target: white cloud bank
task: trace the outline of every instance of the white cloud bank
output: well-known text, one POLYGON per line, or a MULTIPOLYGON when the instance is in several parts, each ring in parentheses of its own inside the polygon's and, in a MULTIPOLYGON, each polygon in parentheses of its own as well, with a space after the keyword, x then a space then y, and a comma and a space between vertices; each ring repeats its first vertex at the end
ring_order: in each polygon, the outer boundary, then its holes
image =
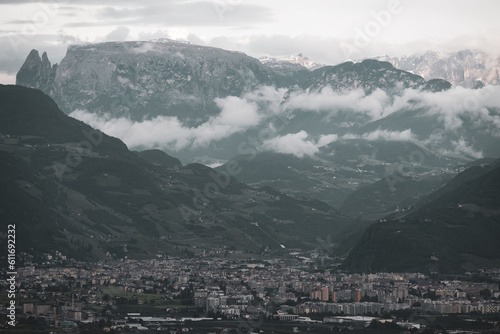
POLYGON ((395 131, 380 129, 363 134, 343 134, 330 133, 312 135, 304 129, 300 129, 293 133, 287 133, 286 129, 274 130, 275 136, 264 141, 260 149, 296 155, 300 157, 317 153, 321 147, 335 141, 354 139, 401 141, 410 141, 420 145, 429 146, 436 142, 446 144, 441 149, 442 154, 453 156, 465 155, 477 158, 482 157, 483 153, 469 141, 455 134, 465 129, 475 129, 500 140, 500 86, 487 86, 477 90, 455 87, 447 91, 435 93, 412 89, 407 89, 397 96, 389 96, 383 91, 377 90, 368 96, 360 89, 337 93, 327 86, 319 92, 297 91, 290 93, 284 103, 285 90, 266 86, 238 97, 216 98, 215 102, 220 110, 219 114, 210 117, 208 121, 196 127, 187 127, 177 117, 159 116, 152 119, 135 122, 125 118, 113 118, 89 113, 83 110, 76 110, 70 115, 110 135, 120 138, 131 148, 162 148, 174 151, 204 147, 210 144, 251 129, 260 130, 272 127, 271 117, 281 113, 291 118, 298 113, 319 113, 325 115, 324 121, 334 121, 333 117, 341 110, 365 116, 368 121, 378 120, 400 110, 418 109, 422 111, 418 117, 435 117, 438 131, 428 138, 420 138, 411 128, 395 131))
POLYGON ((208 121, 196 127, 186 127, 177 117, 163 116, 158 116, 152 119, 136 122, 124 117, 114 118, 109 116, 90 113, 84 110, 76 110, 69 115, 80 120, 110 135, 121 139, 131 148, 163 148, 175 151, 192 148, 204 147, 212 143, 257 126, 265 119, 278 112, 279 104, 285 92, 269 87, 264 87, 240 97, 231 96, 224 98, 216 98, 214 101, 220 110, 218 115, 210 117, 208 121))
POLYGON ((376 141, 380 140, 389 141, 407 141, 421 144, 414 134, 409 129, 402 131, 397 131, 377 130, 362 135, 350 134, 346 134, 342 136, 335 134, 322 135, 316 140, 304 130, 295 133, 291 133, 275 137, 264 142, 263 145, 264 150, 271 150, 279 153, 292 154, 296 155, 298 157, 302 157, 306 155, 311 156, 318 152, 320 148, 333 142, 357 139, 364 139, 370 141, 376 141))
POLYGON ((423 108, 428 110, 428 115, 437 115, 447 131, 456 130, 464 125, 463 121, 464 115, 472 121, 471 126, 483 126, 488 125, 490 130, 497 133, 500 128, 500 115, 490 113, 488 108, 500 108, 500 86, 486 86, 480 89, 469 89, 461 87, 454 87, 446 91, 437 92, 423 91, 416 89, 405 89, 401 95, 389 96, 383 91, 379 89, 368 95, 361 89, 340 92, 334 91, 329 87, 325 87, 319 92, 308 92, 300 91, 291 93, 284 107, 290 109, 299 109, 303 111, 326 113, 333 116, 341 110, 346 110, 355 113, 368 116, 373 121, 383 118, 399 110, 423 108))
POLYGON ((263 144, 264 149, 274 151, 280 153, 293 154, 299 157, 303 157, 305 155, 313 155, 319 151, 317 143, 311 140, 307 140, 309 136, 307 132, 303 130, 294 134, 287 134, 282 136, 278 136, 269 140, 265 141, 263 144))
POLYGON ((390 98, 383 90, 376 89, 372 94, 368 95, 361 89, 340 92, 334 91, 331 87, 327 86, 319 92, 309 92, 299 91, 291 93, 288 100, 283 107, 290 109, 301 109, 307 111, 327 112, 336 113, 341 110, 351 110, 356 113, 365 114, 373 120, 379 119, 387 116, 390 109, 387 108, 390 98))

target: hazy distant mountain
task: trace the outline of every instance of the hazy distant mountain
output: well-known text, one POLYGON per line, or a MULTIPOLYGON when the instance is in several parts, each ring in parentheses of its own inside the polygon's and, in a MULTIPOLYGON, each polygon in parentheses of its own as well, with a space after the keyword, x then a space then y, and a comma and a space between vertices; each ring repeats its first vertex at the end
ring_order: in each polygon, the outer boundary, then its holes
POLYGON ((378 60, 388 61, 397 68, 417 74, 428 80, 436 78, 444 79, 457 86, 462 86, 472 88, 488 84, 495 85, 500 84, 500 57, 492 56, 480 51, 474 50, 463 50, 461 51, 447 54, 439 52, 429 51, 423 54, 415 54, 399 57, 391 57, 387 56, 375 57, 378 60))
POLYGON ((277 69, 286 68, 294 68, 301 69, 305 68, 312 71, 325 66, 325 65, 313 61, 299 53, 299 54, 281 58, 266 57, 260 57, 259 60, 264 64, 272 68, 279 68, 277 69))
POLYGON ((18 236, 17 251, 42 252, 58 250, 67 255, 79 258, 101 258, 107 256, 137 258, 153 257, 157 254, 184 254, 221 249, 226 246, 236 250, 259 254, 267 248, 270 252, 282 252, 284 247, 315 248, 318 235, 331 234, 336 243, 342 241, 340 230, 348 226, 348 221, 331 207, 316 200, 293 198, 271 188, 255 189, 200 164, 180 165, 179 161, 158 150, 135 153, 129 151, 121 141, 101 133, 61 112, 53 100, 38 90, 15 86, 0 86, 0 219, 4 222, 15 223, 18 236))
POLYGON ((429 200, 425 200, 412 211, 396 214, 369 227, 362 238, 346 260, 344 264, 347 268, 358 271, 377 271, 382 270, 399 272, 404 271, 414 271, 454 273, 488 267, 497 267, 500 262, 500 244, 497 239, 500 234, 500 196, 498 190, 500 186, 500 165, 497 161, 491 165, 485 164, 467 169, 434 194, 429 195, 429 200))
POLYGON ((358 63, 348 62, 334 66, 325 66, 315 71, 305 80, 300 82, 300 86, 305 89, 311 89, 318 90, 328 86, 335 90, 355 89, 362 88, 366 93, 371 93, 377 89, 392 92, 408 88, 415 88, 420 87, 428 89, 433 88, 426 86, 426 81, 421 77, 399 69, 386 62, 368 59, 358 63))

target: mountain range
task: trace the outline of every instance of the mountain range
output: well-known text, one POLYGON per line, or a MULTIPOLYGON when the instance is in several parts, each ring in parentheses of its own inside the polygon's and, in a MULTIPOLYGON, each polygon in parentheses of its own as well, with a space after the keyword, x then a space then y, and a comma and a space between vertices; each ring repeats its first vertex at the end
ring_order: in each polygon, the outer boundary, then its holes
POLYGON ((447 53, 428 51, 422 54, 413 54, 400 57, 380 56, 375 59, 389 62, 396 67, 419 75, 428 80, 436 78, 444 79, 454 85, 470 88, 481 87, 485 85, 498 85, 500 82, 500 57, 495 57, 477 50, 463 50, 457 52, 447 53))
MULTIPOLYGON (((65 199, 85 198, 82 225, 73 228, 71 237, 94 247, 93 256, 125 254, 120 249, 147 249, 143 256, 154 254, 152 246, 174 252, 187 251, 201 242, 200 250, 214 250, 221 239, 232 240, 241 232, 243 242, 228 246, 254 253, 283 251, 283 247, 313 248, 316 236, 329 233, 340 246, 339 253, 346 254, 362 236, 364 228, 375 221, 416 211, 424 201, 458 177, 476 159, 500 157, 500 106, 496 98, 499 88, 488 85, 474 89, 453 86, 443 79, 429 79, 397 68, 389 62, 371 59, 310 70, 300 63, 301 55, 287 61, 259 60, 241 53, 167 40, 144 42, 114 42, 71 46, 59 65, 52 65, 45 54, 31 51, 16 77, 18 85, 39 89, 52 98, 36 98, 42 104, 21 107, 31 110, 47 107, 53 111, 46 116, 67 123, 59 126, 44 123, 43 113, 32 119, 20 112, 21 99, 8 102, 8 95, 38 96, 35 90, 15 91, 13 87, 4 86, 8 121, 1 130, 8 144, 3 145, 11 165, 4 166, 8 173, 26 171, 22 177, 5 177, 6 181, 19 198, 35 184, 42 184, 34 170, 45 170, 56 191, 50 195, 59 199, 60 189, 67 189, 65 199), (99 133, 70 117, 62 121, 65 113, 122 140, 106 136, 98 150, 83 133, 99 133), (11 179, 38 179, 19 192, 11 179), (105 246, 91 241, 99 231, 101 239, 109 232, 105 246), (217 179, 225 185, 215 198, 211 197, 217 179), (125 241, 131 232, 137 236, 136 247, 125 241), (70 164, 78 157, 82 160, 73 169, 70 164), (145 234, 140 231, 142 224, 149 226, 145 234)), ((366 235, 350 254, 345 266, 353 270, 380 268, 378 260, 368 261, 362 250, 366 235)), ((54 203, 49 214, 68 223, 64 206, 54 203)), ((408 268, 431 268, 423 264, 411 263, 408 268)), ((462 263, 460 259, 447 258, 446 262, 462 263)), ((57 223, 47 223, 55 232, 57 223)), ((17 217, 14 211, 9 211, 10 219, 17 217)), ((39 189, 29 195, 45 193, 39 189)))
MULTIPOLYGON (((428 51, 424 53, 417 53, 396 57, 392 57, 387 55, 370 57, 372 59, 389 62, 395 67, 412 73, 421 76, 426 80, 437 79, 443 79, 455 86, 460 86, 468 88, 474 88, 481 87, 485 85, 498 85, 500 82, 500 58, 478 50, 470 50, 466 49, 460 51, 447 53, 434 51, 428 51)), ((261 62, 276 69, 285 68, 298 70, 304 68, 314 70, 326 66, 309 59, 301 54, 280 58, 264 57, 258 58, 261 62)))

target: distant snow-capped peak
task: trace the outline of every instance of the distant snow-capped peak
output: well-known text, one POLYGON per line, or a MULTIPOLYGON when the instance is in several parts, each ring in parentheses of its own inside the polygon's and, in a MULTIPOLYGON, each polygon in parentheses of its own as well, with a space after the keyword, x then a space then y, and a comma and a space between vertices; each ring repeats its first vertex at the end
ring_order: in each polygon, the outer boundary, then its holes
POLYGON ((500 58, 495 56, 490 55, 478 50, 462 50, 457 52, 447 53, 436 51, 428 51, 424 53, 411 54, 400 57, 381 56, 371 58, 383 61, 387 61, 397 68, 420 75, 427 80, 438 78, 444 79, 455 85, 472 88, 486 84, 496 85, 500 84, 500 58))
POLYGON ((300 65, 310 70, 315 70, 326 65, 310 60, 308 57, 303 56, 303 53, 298 54, 289 56, 281 58, 276 58, 264 56, 259 58, 262 63, 270 65, 280 63, 288 63, 300 65))

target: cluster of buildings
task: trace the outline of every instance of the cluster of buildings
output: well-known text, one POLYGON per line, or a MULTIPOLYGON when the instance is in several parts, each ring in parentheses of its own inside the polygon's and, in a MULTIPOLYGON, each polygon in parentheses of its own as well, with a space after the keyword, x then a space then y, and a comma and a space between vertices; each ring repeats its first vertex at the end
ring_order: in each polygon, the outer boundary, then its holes
POLYGON ((341 279, 312 289, 311 296, 312 301, 296 306, 294 311, 298 314, 329 313, 351 315, 379 315, 384 312, 406 309, 417 308, 427 311, 432 311, 443 314, 465 314, 476 313, 487 314, 500 313, 500 295, 498 283, 480 283, 457 280, 436 282, 421 274, 415 273, 399 274, 380 273, 367 275, 336 275, 341 279))
MULTIPOLYGON (((130 260, 105 261, 93 263, 82 263, 66 260, 64 266, 51 264, 52 256, 43 266, 31 264, 18 269, 17 288, 20 297, 18 301, 18 313, 45 317, 48 322, 53 324, 84 321, 94 321, 117 316, 119 299, 115 296, 104 296, 101 287, 110 285, 138 296, 134 303, 140 304, 148 302, 147 295, 153 295, 166 304, 171 300, 187 299, 188 304, 196 308, 200 317, 222 317, 226 319, 250 318, 260 316, 287 321, 306 316, 319 318, 329 316, 377 316, 390 311, 408 309, 420 309, 445 314, 468 313, 500 313, 500 270, 483 273, 489 282, 472 282, 472 275, 445 281, 433 279, 419 273, 400 273, 350 274, 333 270, 317 270, 311 262, 301 261, 301 257, 291 257, 284 259, 229 260, 221 257, 184 259, 174 258, 142 261, 130 260), (62 295, 71 296, 71 301, 62 302, 62 295)), ((175 310, 163 309, 164 313, 175 314, 175 310)), ((133 302, 123 299, 121 303, 133 302)))

